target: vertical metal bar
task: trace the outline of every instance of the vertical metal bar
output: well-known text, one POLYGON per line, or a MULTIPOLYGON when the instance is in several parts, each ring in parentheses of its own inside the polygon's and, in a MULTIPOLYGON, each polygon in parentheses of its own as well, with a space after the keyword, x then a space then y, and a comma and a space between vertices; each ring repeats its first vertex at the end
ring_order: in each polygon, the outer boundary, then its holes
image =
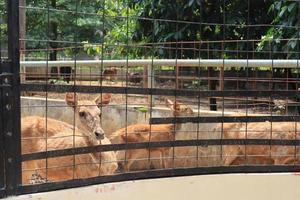
MULTIPOLYGON (((48 127, 48 83, 49 75, 48 77, 49 67, 49 57, 51 60, 50 50, 49 50, 51 47, 49 40, 52 40, 50 30, 51 32, 50 23, 50 2, 51 1, 47 0, 47 40, 47 45, 46 52, 47 50, 46 59, 45 86, 46 86, 45 97, 45 138, 44 136, 45 144, 45 150, 47 153, 48 149, 48 133, 47 135, 48 127)), ((47 182, 48 180, 48 159, 46 154, 45 161, 45 176, 47 182)), ((60 69, 61 68, 57 67, 57 80, 59 77, 59 73, 60 69)), ((51 2, 53 6, 54 8, 55 6, 55 2, 51 2)), ((55 39, 56 38, 52 39, 55 40, 55 39)))
MULTIPOLYGON (((3 130, 2 121, 4 117, 3 112, 3 102, 2 104, 3 94, 1 87, 0 90, 0 129, 0 190, 4 188, 5 186, 5 178, 4 169, 5 165, 4 154, 4 141, 3 143, 4 138, 4 134, 3 130)), ((0 50, 0 76, 2 73, 3 66, 2 63, 2 54, 0 50)), ((3 34, 1 28, 0 31, 0 49, 4 48, 1 46, 3 45, 2 40, 3 34)), ((1 22, 0 23, 2 23, 2 15, 5 13, 0 12, 0 18, 1 22)), ((3 83, 1 78, 0 81, 0 85, 4 84, 3 83)), ((2 198, 3 194, 2 195, 0 191, 0 198, 2 198)))
MULTIPOLYGON (((20 31, 19 35, 20 37, 20 60, 25 61, 26 55, 26 41, 25 43, 26 35, 26 0, 19 0, 19 13, 20 31)), ((22 66, 20 69, 20 78, 22 83, 24 83, 26 80, 26 75, 25 66, 22 66)))
MULTIPOLYGON (((202 37, 203 32, 202 31, 202 20, 203 8, 201 3, 200 9, 200 13, 199 20, 200 23, 199 28, 200 34, 202 37)), ((199 167, 199 161, 201 161, 199 157, 199 152, 201 149, 198 144, 196 147, 196 163, 195 167, 199 167)), ((201 52, 202 38, 201 39, 199 42, 198 55, 197 54, 199 61, 199 66, 201 66, 201 56, 202 56, 201 52)), ((198 100, 197 116, 199 117, 201 116, 200 112, 201 100, 201 96, 200 93, 197 100, 198 100)), ((199 140, 200 139, 200 123, 198 123, 196 128, 197 134, 197 140, 199 140)), ((197 69, 198 75, 198 79, 199 83, 201 83, 201 68, 199 68, 197 69)), ((198 90, 201 91, 201 84, 198 84, 197 83, 198 90)), ((195 55, 194 54, 194 59, 196 59, 195 55)), ((202 139, 204 137, 202 136, 201 136, 202 139)), ((203 156, 202 154, 201 157, 203 156)))
MULTIPOLYGON (((199 167, 199 153, 200 149, 199 145, 197 145, 196 152, 196 167, 199 167)), ((200 95, 196 98, 198 98, 198 105, 197 112, 199 118, 201 116, 200 112, 201 100, 201 95, 200 95)), ((199 66, 201 66, 201 41, 200 39, 199 48, 198 56, 199 62, 199 66)), ((197 140, 201 139, 200 138, 200 123, 197 123, 196 132, 197 130, 197 140)), ((199 30, 200 28, 200 35, 202 32, 202 19, 200 14, 200 25, 199 30)), ((201 82, 201 69, 199 69, 198 72, 198 78, 199 82, 201 82)), ((198 89, 201 90, 200 84, 199 83, 198 89)), ((203 138, 202 135, 201 138, 203 138)))
MULTIPOLYGON (((127 130, 128 122, 128 90, 127 90, 129 86, 129 81, 128 77, 129 71, 128 63, 129 57, 129 21, 129 8, 128 1, 126 1, 126 77, 125 75, 126 79, 125 98, 125 134, 126 139, 125 143, 127 146, 128 140, 128 128, 127 130)), ((126 165, 128 162, 127 158, 128 152, 126 148, 125 153, 124 164, 126 165)))
POLYGON ((149 75, 148 66, 145 65, 143 71, 143 86, 144 88, 148 88, 148 83, 151 81, 148 79, 149 77, 148 73, 149 75))
MULTIPOLYGON (((72 15, 75 15, 75 24, 74 37, 73 39, 75 44, 74 61, 74 67, 75 71, 77 71, 78 67, 77 66, 77 61, 78 57, 77 53, 78 47, 78 8, 79 4, 78 0, 76 0, 75 3, 75 14, 72 15)), ((75 128, 76 126, 76 114, 75 110, 77 109, 75 106, 74 113, 74 126, 72 139, 73 139, 72 143, 73 148, 76 148, 76 138, 75 140, 76 134, 75 128)), ((73 167, 72 174, 72 179, 75 179, 76 173, 75 175, 76 165, 76 157, 75 153, 72 157, 73 161, 72 163, 73 167)), ((75 89, 77 85, 77 79, 75 79, 74 82, 73 86, 74 88, 75 89)), ((76 98, 77 93, 74 93, 74 97, 76 98)), ((76 77, 76 72, 75 74, 76 77)), ((83 106, 85 106, 84 104, 83 106)))
MULTIPOLYGON (((296 76, 295 87, 297 91, 298 89, 299 71, 299 39, 297 39, 296 54, 295 58, 297 59, 296 76)), ((299 151, 299 147, 295 145, 294 148, 294 164, 293 162, 294 168, 297 164, 297 162, 296 162, 299 157, 300 156, 296 153, 299 151)), ((298 122, 295 118, 295 133, 294 140, 299 139, 298 134, 299 131, 298 127, 298 122)), ((300 0, 298 3, 298 12, 297 14, 299 19, 300 15, 300 0)), ((297 104, 296 108, 297 112, 295 113, 299 114, 299 107, 297 104)), ((297 26, 296 29, 297 32, 299 32, 299 26, 297 26)), ((296 96, 296 101, 298 98, 298 96, 296 96)))
MULTIPOLYGON (((176 75, 175 73, 176 82, 174 98, 174 106, 178 97, 176 91, 178 88, 179 90, 179 85, 178 78, 180 74, 180 69, 177 63, 178 63, 178 45, 179 39, 180 38, 176 37, 175 44, 175 65, 176 75)), ((179 18, 179 7, 177 2, 176 5, 176 32, 180 31, 179 30, 179 26, 178 24, 179 18)), ((175 148, 176 150, 175 146, 172 146, 172 168, 174 171, 175 167, 175 148)), ((174 126, 173 130, 175 134, 173 138, 172 138, 174 142, 176 139, 176 133, 181 130, 177 130, 177 126, 176 122, 174 122, 174 126)), ((177 116, 173 114, 176 119, 177 116)))
MULTIPOLYGON (((220 73, 220 79, 219 83, 220 87, 219 90, 224 91, 224 73, 225 59, 226 59, 224 55, 225 54, 224 41, 226 37, 226 11, 225 0, 223 0, 222 5, 223 11, 222 16, 223 26, 223 30, 221 46, 221 52, 223 63, 220 73)), ((220 139, 223 140, 224 134, 224 124, 225 100, 223 95, 222 98, 222 113, 221 132, 220 139)), ((222 166, 223 156, 223 145, 220 145, 220 157, 221 163, 220 163, 222 166)))
POLYGON ((20 79, 19 72, 20 68, 19 59, 19 0, 7 0, 8 22, 8 58, 10 62, 10 67, 7 73, 13 73, 12 77, 4 81, 12 86, 4 90, 3 105, 3 120, 4 139, 5 157, 6 195, 15 195, 17 191, 17 187, 21 184, 21 149, 20 118, 20 79))
MULTIPOLYGON (((176 72, 175 77, 175 82, 176 86, 175 89, 179 89, 180 87, 179 79, 180 71, 180 66, 175 66, 176 71, 175 74, 176 72)), ((177 45, 176 47, 176 53, 177 51, 177 45)), ((177 61, 177 58, 176 56, 176 58, 177 61)), ((177 53, 175 54, 177 55, 177 53)), ((178 63, 176 62, 178 61, 175 62, 178 63)))
MULTIPOLYGON (((216 80, 214 80, 215 76, 214 78, 213 71, 214 73, 213 67, 208 67, 208 89, 209 91, 213 91, 216 90, 217 86, 216 80)), ((210 96, 209 100, 209 104, 211 112, 212 111, 217 111, 217 102, 216 98, 211 98, 210 96)))
MULTIPOLYGON (((274 48, 274 42, 273 37, 270 41, 270 58, 272 61, 271 70, 272 74, 271 76, 271 80, 270 80, 272 88, 271 89, 271 93, 273 93, 275 89, 274 76, 274 48)), ((273 137, 273 120, 270 121, 270 138, 272 141, 273 137)), ((269 148, 269 157, 272 158, 272 146, 270 143, 269 148)), ((270 105, 270 114, 272 120, 273 117, 273 112, 272 105, 270 105)), ((269 102, 273 102, 273 95, 271 95, 269 99, 269 102)), ((273 14, 274 20, 276 16, 275 9, 273 14)), ((275 29, 275 24, 273 24, 273 28, 275 29)))
MULTIPOLYGON (((4 119, 3 110, 3 106, 2 102, 3 96, 2 89, 0 89, 0 111, 1 115, 0 116, 0 189, 3 188, 4 188, 4 180, 5 182, 4 169, 5 162, 4 157, 4 148, 3 150, 4 145, 3 143, 4 135, 2 123, 3 117, 4 119)), ((0 75, 2 72, 2 62, 0 62, 0 75)), ((3 83, 1 79, 0 80, 0 85, 4 84, 3 83)), ((2 59, 1 56, 0 59, 2 59)), ((1 44, 0 46, 1 48, 1 44)))
MULTIPOLYGON (((208 90, 216 90, 216 80, 214 80, 213 72, 213 70, 214 72, 213 67, 208 67, 208 90), (212 81, 211 79, 212 76, 212 81)), ((216 98, 208 98, 209 102, 210 110, 213 111, 217 111, 217 103, 216 98)), ((210 44, 208 40, 207 45, 207 57, 209 60, 210 56, 210 44)))
MULTIPOLYGON (((153 70, 155 69, 153 63, 153 61, 155 57, 155 35, 153 31, 151 37, 152 42, 151 53, 151 57, 152 61, 151 65, 148 66, 148 81, 150 84, 148 83, 148 88, 153 88, 154 78, 154 74, 153 70), (152 68, 152 72, 151 70, 152 68), (150 74, 150 78, 149 76, 150 74)), ((150 100, 148 105, 149 107, 149 119, 151 119, 153 115, 154 98, 152 94, 149 96, 149 100, 150 100)), ((148 168, 151 169, 151 164, 152 160, 151 155, 151 149, 149 146, 148 151, 148 168)), ((152 124, 150 124, 149 136, 148 141, 151 142, 152 134, 152 124)), ((152 22, 153 29, 154 31, 155 30, 155 24, 157 23, 153 16, 153 24, 152 22)), ((166 155, 162 155, 164 156, 160 159, 168 159, 164 157, 166 155)), ((163 167, 162 165, 161 167, 163 167)))
MULTIPOLYGON (((250 1, 248 0, 247 3, 247 23, 246 21, 247 27, 247 33, 246 38, 247 42, 246 47, 247 48, 246 51, 247 64, 246 73, 246 83, 249 83, 249 48, 250 32, 250 28, 249 28, 251 24, 250 23, 250 7, 251 9, 250 1)), ((248 147, 246 144, 244 147, 244 161, 245 159, 244 165, 248 165, 249 164, 248 161, 247 153, 248 147)), ((246 117, 248 117, 249 109, 248 111, 249 103, 249 97, 246 97, 246 117)), ((245 127, 245 139, 248 139, 248 122, 246 122, 245 127)))
MULTIPOLYGON (((4 115, 2 114, 3 112, 3 106, 2 102, 3 96, 2 89, 0 88, 0 126, 0 190, 5 187, 4 181, 5 183, 4 165, 5 167, 4 152, 4 141, 3 143, 4 138, 4 134, 3 129, 2 122, 4 115)), ((1 28, 0 31, 0 49, 4 48, 3 47, 3 43, 2 42, 3 38, 3 34, 1 28)), ((0 50, 0 75, 1 75, 3 67, 2 63, 2 54, 0 50)), ((0 12, 0 19, 2 22, 2 15, 5 13, 0 12)), ((0 81, 0 85, 4 84, 3 83, 1 78, 0 81)), ((2 198, 1 193, 0 194, 0 198, 2 198)), ((0 23, 2 23, 1 21, 0 23)))
MULTIPOLYGON (((154 70, 153 59, 152 57, 152 63, 151 65, 147 65, 147 88, 151 89, 155 87, 154 83, 155 83, 153 71, 154 70)), ((151 95, 149 95, 148 98, 148 105, 150 109, 153 105, 152 104, 154 101, 154 97, 151 95)))
MULTIPOLYGON (((99 66, 100 68, 100 87, 104 86, 103 85, 103 67, 104 55, 105 45, 104 47, 105 41, 105 34, 102 34, 101 43, 101 65, 99 66)), ((101 21, 102 19, 101 29, 102 29, 104 33, 104 30, 106 25, 105 24, 105 19, 106 21, 105 14, 106 14, 105 12, 106 0, 103 0, 102 7, 102 12, 101 21)), ((99 154, 99 169, 98 176, 102 175, 101 174, 102 160, 101 155, 101 151, 99 154)), ((102 124, 102 118, 101 116, 100 120, 101 126, 102 124)), ((101 105, 100 110, 102 114, 102 109, 103 107, 101 105)), ((119 0, 118 3, 117 9, 119 9, 119 0)), ((103 93, 101 91, 101 100, 102 98, 103 93)), ((123 80, 122 83, 123 85, 123 80)))

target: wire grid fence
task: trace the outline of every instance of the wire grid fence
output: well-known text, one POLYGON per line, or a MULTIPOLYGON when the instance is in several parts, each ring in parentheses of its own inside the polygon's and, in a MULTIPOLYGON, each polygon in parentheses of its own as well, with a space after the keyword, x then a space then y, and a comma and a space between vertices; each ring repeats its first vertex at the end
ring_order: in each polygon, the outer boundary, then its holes
MULTIPOLYGON (((49 1, 27 1, 25 5, 20 5, 20 17, 25 10, 27 19, 20 19, 20 24, 26 22, 26 31, 20 30, 20 45, 21 61, 47 61, 44 67, 29 67, 21 68, 21 117, 22 177, 17 193, 26 193, 115 181, 144 178, 215 173, 256 172, 278 172, 299 170, 298 107, 298 65, 299 49, 298 38, 269 39, 264 44, 264 49, 259 48, 262 42, 261 35, 254 34, 258 29, 283 28, 296 31, 300 27, 273 23, 257 24, 250 19, 253 9, 251 0, 247 1, 246 17, 242 24, 229 23, 227 9, 229 2, 222 0, 218 6, 222 14, 220 19, 210 21, 200 16, 198 20, 187 21, 178 14, 180 8, 175 9, 173 17, 152 17, 132 14, 132 9, 127 1, 117 1, 115 9, 125 11, 112 14, 108 11, 111 5, 109 1, 80 2, 82 1, 66 2, 49 1), (193 31, 196 27, 201 35, 207 26, 217 30, 219 36, 214 40, 204 40, 182 41, 178 37, 166 42, 160 41, 154 33, 161 26, 171 26, 178 35, 183 27, 189 26, 193 31), (253 59, 297 59, 297 66, 292 68, 256 67, 249 67, 248 62, 253 59), (131 25, 138 22, 150 25, 149 41, 136 42, 132 38, 132 30, 131 25), (110 40, 108 30, 112 24, 122 24, 123 39, 110 40), (200 66, 203 59, 223 59, 223 67, 200 66), (238 67, 224 67, 227 59, 246 59, 247 65, 238 67), (198 59, 199 67, 180 67, 176 64, 182 59, 198 59), (83 19, 87 20, 89 27, 93 27, 88 42, 81 40, 82 34, 88 31, 81 26, 83 19), (289 50, 275 49, 275 43, 287 44, 296 40, 297 50, 289 50), (156 66, 153 61, 162 59, 175 59, 175 66, 156 66), (79 60, 97 59, 101 62, 97 67, 78 65, 79 60), (50 63, 55 60, 70 60, 75 63, 71 66, 53 67, 50 63), (126 60, 126 65, 104 67, 104 60, 126 60), (152 65, 131 66, 130 62, 137 59, 152 59, 152 65), (228 34, 236 29, 245 29, 245 35, 233 38, 228 34), (91 7, 98 8, 97 13, 91 7)), ((1 42, 1 52, 5 43, 1 42)), ((5 184, 0 179, 0 187, 5 184)), ((4 172, 0 165, 0 174, 4 172)))

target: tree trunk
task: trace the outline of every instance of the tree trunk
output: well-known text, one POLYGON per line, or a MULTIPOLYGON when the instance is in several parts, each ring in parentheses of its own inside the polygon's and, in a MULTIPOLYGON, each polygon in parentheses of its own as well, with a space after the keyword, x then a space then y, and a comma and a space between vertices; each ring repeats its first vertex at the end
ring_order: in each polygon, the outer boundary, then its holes
MULTIPOLYGON (((52 19, 50 18, 49 30, 50 34, 50 40, 52 41, 56 41, 58 37, 58 32, 57 30, 58 26, 56 22, 50 20, 52 19)), ((49 60, 52 61, 56 61, 57 59, 57 48, 58 46, 56 42, 51 42, 49 43, 50 47, 50 51, 49 60)), ((51 76, 55 76, 53 77, 58 78, 58 74, 59 72, 57 68, 58 67, 52 67, 51 70, 51 76)), ((51 5, 54 10, 56 7, 56 0, 51 0, 51 5)))

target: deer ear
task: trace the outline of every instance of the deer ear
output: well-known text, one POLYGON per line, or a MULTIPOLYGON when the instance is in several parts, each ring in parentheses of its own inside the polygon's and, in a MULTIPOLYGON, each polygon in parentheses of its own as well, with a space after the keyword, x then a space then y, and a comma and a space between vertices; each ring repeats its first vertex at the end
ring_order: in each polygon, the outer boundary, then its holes
POLYGON ((75 93, 66 93, 65 98, 67 105, 72 106, 77 106, 78 102, 77 98, 77 94, 75 93))
POLYGON ((166 105, 172 110, 174 110, 174 102, 169 99, 166 99, 166 105))
POLYGON ((96 105, 98 105, 98 107, 103 107, 109 104, 111 99, 112 94, 110 93, 103 93, 103 94, 98 96, 95 100, 96 105))
POLYGON ((177 101, 176 100, 173 106, 173 110, 176 111, 180 111, 181 110, 181 106, 182 104, 177 101))

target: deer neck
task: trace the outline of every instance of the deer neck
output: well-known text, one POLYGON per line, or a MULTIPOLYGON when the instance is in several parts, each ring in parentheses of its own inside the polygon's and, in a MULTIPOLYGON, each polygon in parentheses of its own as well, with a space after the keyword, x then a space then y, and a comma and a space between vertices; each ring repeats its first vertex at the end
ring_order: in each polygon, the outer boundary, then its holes
MULTIPOLYGON (((97 139, 92 137, 83 137, 87 145, 87 146, 91 147, 89 146, 96 146, 102 143, 97 139)), ((97 160, 99 156, 99 153, 97 152, 92 152, 91 154, 95 157, 93 158, 97 160)), ((81 131, 85 131, 86 133, 86 130, 82 130, 81 128, 81 131)))
MULTIPOLYGON (((177 131, 181 129, 182 127, 182 123, 173 123, 174 130, 177 131)), ((182 117, 180 115, 174 112, 173 115, 175 118, 180 117, 182 117)))
MULTIPOLYGON (((99 140, 91 136, 87 137, 84 137, 86 142, 89 146, 94 146, 99 144, 99 140)), ((83 125, 82 125, 80 121, 79 121, 75 124, 77 124, 76 128, 78 128, 81 132, 86 133, 90 133, 87 135, 93 135, 90 129, 89 129, 83 125)))
POLYGON ((182 128, 182 124, 180 123, 176 123, 173 125, 175 130, 177 131, 181 129, 182 128))

